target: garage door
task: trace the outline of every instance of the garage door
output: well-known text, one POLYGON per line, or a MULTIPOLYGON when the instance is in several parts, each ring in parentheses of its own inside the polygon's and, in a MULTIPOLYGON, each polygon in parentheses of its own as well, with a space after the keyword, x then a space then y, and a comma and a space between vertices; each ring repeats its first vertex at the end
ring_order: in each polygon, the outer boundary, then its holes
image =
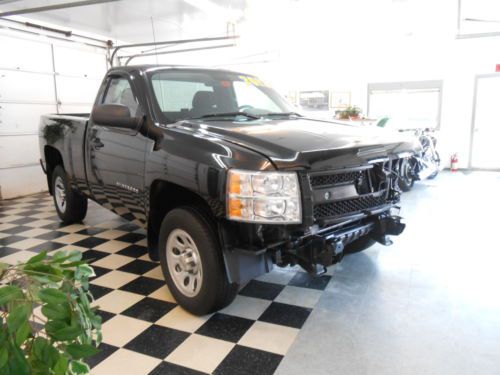
POLYGON ((50 40, 42 41, 27 39, 7 32, 0 35, 0 44, 2 48, 2 57, 0 61, 0 197, 4 199, 29 194, 46 189, 45 177, 39 165, 38 128, 40 116, 49 113, 82 113, 90 111, 98 87, 106 69, 105 49, 89 48, 76 44, 69 46, 51 43, 50 40))

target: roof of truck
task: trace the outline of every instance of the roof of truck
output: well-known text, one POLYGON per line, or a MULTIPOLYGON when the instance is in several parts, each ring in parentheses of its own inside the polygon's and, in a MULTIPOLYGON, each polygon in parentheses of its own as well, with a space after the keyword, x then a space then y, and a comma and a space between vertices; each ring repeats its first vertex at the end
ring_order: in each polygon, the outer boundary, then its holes
POLYGON ((120 71, 131 72, 136 70, 145 71, 156 68, 171 69, 184 69, 189 70, 212 71, 217 71, 230 73, 237 74, 243 74, 249 76, 253 76, 251 74, 225 69, 197 66, 182 65, 178 65, 158 64, 160 65, 152 64, 140 64, 142 65, 118 66, 113 67, 108 71, 120 71))

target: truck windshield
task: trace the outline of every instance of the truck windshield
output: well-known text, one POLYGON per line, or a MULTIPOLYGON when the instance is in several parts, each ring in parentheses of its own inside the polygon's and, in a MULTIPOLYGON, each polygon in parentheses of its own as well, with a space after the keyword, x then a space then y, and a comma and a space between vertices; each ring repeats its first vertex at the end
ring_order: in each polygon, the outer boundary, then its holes
POLYGON ((284 99, 273 89, 261 80, 253 76, 218 71, 170 70, 156 71, 150 75, 151 83, 156 100, 164 121, 171 123, 181 120, 192 119, 216 120, 247 121, 262 117, 291 116, 296 109, 284 99))

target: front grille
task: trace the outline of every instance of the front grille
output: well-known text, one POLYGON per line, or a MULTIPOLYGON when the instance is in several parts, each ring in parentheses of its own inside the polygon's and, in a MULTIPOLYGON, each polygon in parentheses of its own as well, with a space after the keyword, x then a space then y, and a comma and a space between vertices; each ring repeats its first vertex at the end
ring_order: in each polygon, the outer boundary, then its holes
POLYGON ((355 181, 359 178, 363 176, 363 171, 353 171, 351 172, 339 173, 324 175, 316 175, 310 176, 310 182, 313 189, 317 187, 337 185, 338 184, 351 183, 355 181))
POLYGON ((380 196, 366 196, 320 204, 314 206, 314 217, 318 219, 349 214, 377 207, 386 204, 385 195, 380 196))

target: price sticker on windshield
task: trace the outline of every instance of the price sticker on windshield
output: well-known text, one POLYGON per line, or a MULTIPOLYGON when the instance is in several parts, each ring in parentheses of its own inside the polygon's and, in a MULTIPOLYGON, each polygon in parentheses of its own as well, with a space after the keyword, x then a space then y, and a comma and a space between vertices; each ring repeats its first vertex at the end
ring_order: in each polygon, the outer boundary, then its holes
POLYGON ((263 81, 256 77, 246 76, 239 76, 239 78, 240 78, 248 84, 246 85, 253 85, 259 87, 267 87, 268 85, 263 82, 263 81))

